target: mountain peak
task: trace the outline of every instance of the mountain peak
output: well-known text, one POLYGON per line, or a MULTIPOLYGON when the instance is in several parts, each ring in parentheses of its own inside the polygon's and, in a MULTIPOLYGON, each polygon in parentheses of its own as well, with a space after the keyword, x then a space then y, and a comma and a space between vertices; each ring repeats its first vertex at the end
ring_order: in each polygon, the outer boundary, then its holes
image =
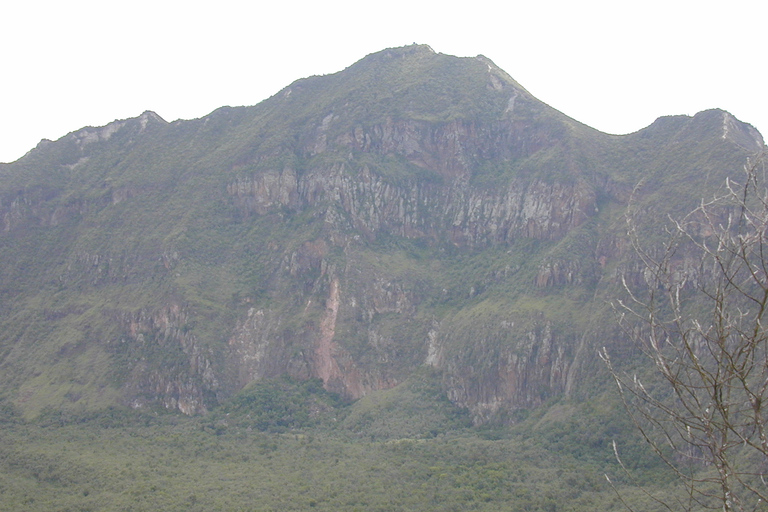
POLYGON ((610 332, 592 333, 590 298, 608 292, 623 257, 617 233, 626 228, 621 213, 637 181, 648 176, 651 189, 641 200, 655 212, 678 204, 685 209, 728 169, 739 168, 748 152, 740 134, 750 131, 722 110, 663 120, 643 134, 611 137, 583 126, 532 97, 486 57, 458 57, 437 53, 425 44, 372 53, 339 73, 302 79, 255 107, 223 108, 200 120, 168 124, 154 112, 76 131, 17 162, 0 167, 0 354, 15 354, 0 360, 0 390, 30 412, 55 407, 103 406, 107 398, 136 407, 154 404, 192 414, 213 407, 250 382, 286 373, 298 378, 319 377, 328 389, 355 398, 402 382, 426 363, 440 372, 446 395, 484 422, 505 411, 534 407, 579 385, 580 354, 595 353, 585 340, 612 340, 610 332))
POLYGON ((546 107, 486 57, 457 57, 436 52, 427 44, 415 44, 407 46, 382 50, 368 55, 341 71, 330 75, 315 76, 298 80, 270 99, 282 108, 302 110, 309 119, 323 119, 332 112, 351 123, 376 124, 389 119, 407 119, 427 121, 447 121, 459 119, 470 119, 480 116, 499 120, 507 118, 515 105, 520 106, 525 103, 535 111, 546 107))
POLYGON ((153 111, 149 110, 145 110, 137 119, 143 123, 154 122, 158 122, 162 124, 168 124, 163 118, 153 111))
POLYGON ((364 57, 361 61, 371 59, 369 60, 400 58, 408 58, 406 57, 437 55, 437 54, 429 45, 413 43, 414 44, 398 47, 389 48, 375 52, 364 57))

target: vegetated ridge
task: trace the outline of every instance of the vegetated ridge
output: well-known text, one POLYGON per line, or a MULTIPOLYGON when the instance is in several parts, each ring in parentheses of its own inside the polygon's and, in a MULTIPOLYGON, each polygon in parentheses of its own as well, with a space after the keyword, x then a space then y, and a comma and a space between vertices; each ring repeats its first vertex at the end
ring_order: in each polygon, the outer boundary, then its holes
POLYGON ((152 112, 97 128, 87 126, 56 141, 44 141, 17 162, 0 165, 0 392, 31 418, 46 408, 87 411, 121 403, 139 409, 162 407, 192 415, 211 411, 250 384, 284 376, 301 381, 319 379, 325 389, 351 400, 397 386, 429 366, 446 398, 469 411, 474 423, 509 422, 554 397, 588 395, 606 380, 596 349, 606 345, 631 359, 631 352, 605 304, 616 293, 620 275, 643 279, 627 239, 624 213, 631 199, 649 244, 662 235, 667 216, 688 212, 764 146, 758 131, 721 110, 661 118, 643 130, 625 136, 605 135, 566 116, 538 100, 486 57, 456 58, 416 45, 374 53, 336 74, 301 79, 254 107, 222 108, 201 119, 168 123, 152 112))

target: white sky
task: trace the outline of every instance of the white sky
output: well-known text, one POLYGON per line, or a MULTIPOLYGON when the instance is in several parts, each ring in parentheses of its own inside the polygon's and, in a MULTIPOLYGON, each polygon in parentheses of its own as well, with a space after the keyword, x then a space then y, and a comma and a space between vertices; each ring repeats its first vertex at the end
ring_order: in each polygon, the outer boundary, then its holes
POLYGON ((85 126, 98 126, 153 110, 168 121, 200 117, 223 105, 254 105, 300 77, 337 72, 372 52, 415 42, 429 44, 435 51, 462 56, 486 55, 541 100, 580 121, 608 133, 628 133, 640 129, 661 115, 690 114, 712 107, 723 108, 768 135, 765 52, 768 1, 762 0, 648 0, 632 2, 618 0, 452 1, 391 0, 374 2, 336 0, 279 2, 220 0, 206 2, 167 0, 116 2, 108 0, 7 0, 0 8, 0 162, 17 160, 43 138, 54 139, 85 126))

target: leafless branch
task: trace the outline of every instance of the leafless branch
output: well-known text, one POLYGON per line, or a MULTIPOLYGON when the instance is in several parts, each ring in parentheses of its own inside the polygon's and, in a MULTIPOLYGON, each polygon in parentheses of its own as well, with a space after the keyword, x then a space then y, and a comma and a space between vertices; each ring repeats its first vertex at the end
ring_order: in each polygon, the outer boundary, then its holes
MULTIPOLYGON (((687 500, 665 505, 667 509, 722 508, 725 512, 752 511, 765 506, 768 495, 768 434, 765 427, 768 420, 768 331, 765 324, 768 299, 768 187, 764 154, 747 165, 742 180, 727 179, 723 191, 702 203, 683 219, 672 219, 668 242, 659 250, 648 250, 643 245, 634 211, 628 209, 628 234, 640 262, 644 286, 633 287, 624 275, 621 282, 625 297, 613 305, 627 336, 636 342, 656 370, 646 383, 615 368, 606 349, 599 353, 616 382, 622 400, 639 432, 657 455, 670 467, 686 489, 687 500)), ((621 468, 627 471, 615 450, 621 468)))

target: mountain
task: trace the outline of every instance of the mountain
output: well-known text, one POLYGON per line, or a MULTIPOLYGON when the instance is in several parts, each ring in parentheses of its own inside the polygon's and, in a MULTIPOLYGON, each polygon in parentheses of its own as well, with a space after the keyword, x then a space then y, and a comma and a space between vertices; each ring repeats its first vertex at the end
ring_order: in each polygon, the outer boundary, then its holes
POLYGON ((608 379, 595 352, 603 345, 631 354, 605 303, 617 293, 619 276, 641 272, 625 235, 625 211, 631 199, 649 244, 661 237, 666 216, 684 214, 764 147, 760 133, 721 110, 663 118, 631 135, 607 135, 578 122, 539 101, 486 57, 460 58, 436 53, 427 46, 415 45, 373 53, 339 73, 301 79, 254 107, 222 108, 201 119, 168 123, 154 113, 75 131, 57 141, 44 141, 17 162, 0 165, 0 394, 32 418, 45 409, 90 410, 121 403, 138 409, 160 407, 197 415, 214 409, 249 384, 286 375, 296 380, 320 379, 325 389, 352 400, 400 385, 425 367, 431 367, 443 393, 479 424, 494 420, 508 422, 554 397, 590 395, 608 379))

